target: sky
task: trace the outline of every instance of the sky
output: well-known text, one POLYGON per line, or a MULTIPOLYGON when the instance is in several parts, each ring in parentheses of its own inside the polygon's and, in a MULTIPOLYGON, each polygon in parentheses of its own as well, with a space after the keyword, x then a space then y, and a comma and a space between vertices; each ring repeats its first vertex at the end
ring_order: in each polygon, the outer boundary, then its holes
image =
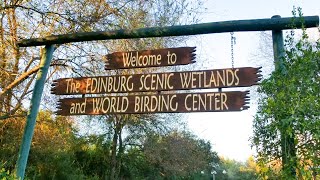
MULTIPOLYGON (((231 89, 234 90, 250 90, 251 96, 249 109, 241 112, 221 112, 199 113, 191 113, 187 115, 189 128, 197 135, 202 138, 211 142, 214 151, 218 152, 220 156, 241 161, 246 161, 249 156, 254 155, 255 151, 251 147, 249 140, 253 133, 252 126, 253 119, 256 112, 258 95, 255 91, 255 87, 251 88, 231 89)), ((304 16, 320 15, 320 0, 291 1, 287 0, 270 0, 266 1, 250 0, 244 0, 240 1, 232 0, 207 0, 203 7, 207 8, 206 13, 202 13, 202 18, 201 23, 235 20, 257 19, 270 18, 274 15, 279 15, 282 17, 291 17, 292 13, 293 7, 301 7, 304 16)), ((236 42, 234 46, 234 67, 262 67, 264 77, 267 77, 273 67, 272 51, 270 51, 272 46, 270 42, 265 43, 261 41, 261 32, 235 32, 236 42)), ((231 37, 230 33, 218 33, 198 36, 189 41, 188 45, 197 47, 197 63, 195 63, 196 69, 208 69, 231 68, 231 37)), ((308 31, 313 39, 318 38, 317 28, 313 28, 308 31)), ((222 89, 225 91, 230 89, 222 89)))

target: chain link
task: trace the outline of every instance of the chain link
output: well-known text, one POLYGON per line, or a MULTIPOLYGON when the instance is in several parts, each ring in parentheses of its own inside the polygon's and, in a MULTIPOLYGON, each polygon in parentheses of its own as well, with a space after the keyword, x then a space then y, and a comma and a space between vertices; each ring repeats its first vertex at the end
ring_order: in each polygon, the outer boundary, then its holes
POLYGON ((231 59, 232 63, 231 61, 232 65, 232 68, 234 68, 234 46, 236 43, 236 37, 234 37, 234 32, 229 33, 231 34, 231 59))

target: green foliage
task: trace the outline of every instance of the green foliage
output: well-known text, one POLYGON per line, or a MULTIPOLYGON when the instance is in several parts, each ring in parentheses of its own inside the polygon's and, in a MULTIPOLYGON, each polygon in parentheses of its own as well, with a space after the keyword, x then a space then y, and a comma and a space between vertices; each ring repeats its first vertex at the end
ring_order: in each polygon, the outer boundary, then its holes
POLYGON ((210 143, 202 140, 195 137, 191 134, 187 132, 176 132, 174 131, 164 136, 152 135, 152 134, 148 136, 144 144, 143 154, 144 153, 148 163, 155 168, 153 168, 153 173, 157 175, 156 178, 171 178, 175 177, 177 179, 181 178, 190 179, 197 177, 204 176, 202 177, 210 176, 213 171, 215 166, 219 165, 219 159, 216 153, 212 152, 210 143))
POLYGON ((0 166, 0 180, 15 180, 17 179, 15 175, 13 174, 15 173, 10 173, 10 171, 6 170, 0 166))
POLYGON ((94 179, 96 177, 101 177, 99 178, 104 179, 109 176, 108 175, 110 167, 110 152, 109 154, 111 147, 110 142, 105 140, 104 136, 95 135, 91 135, 88 137, 79 137, 73 144, 73 151, 75 155, 75 159, 76 163, 81 169, 85 176, 90 177, 94 179))
MULTIPOLYGON (((41 111, 39 115, 32 143, 26 174, 26 179, 105 179, 110 176, 112 141, 104 135, 76 136, 77 133, 73 127, 73 121, 67 118, 59 117, 53 118, 51 112, 45 111, 41 111)), ((219 166, 219 159, 216 153, 212 151, 210 143, 200 139, 187 132, 168 131, 166 134, 156 133, 156 131, 149 131, 142 140, 142 144, 133 144, 127 146, 121 155, 117 153, 117 159, 119 163, 119 173, 118 177, 121 179, 208 179, 212 176, 211 172, 219 166)), ((11 119, 13 120, 0 121, 0 126, 2 130, 0 134, 1 139, 0 160, 6 170, 0 170, 1 178, 11 179, 12 175, 8 172, 13 172, 16 159, 16 149, 18 149, 19 141, 23 128, 25 122, 20 119, 11 119)), ((130 136, 132 143, 137 141, 142 136, 130 136), (134 142, 132 138, 137 138, 134 142)))
MULTIPOLYGON (((219 164, 219 159, 216 153, 211 151, 211 145, 203 140, 197 138, 189 133, 184 132, 180 133, 174 131, 164 135, 148 134, 142 145, 129 145, 121 155, 117 154, 117 160, 121 163, 118 170, 119 172, 118 178, 121 179, 193 179, 210 179, 213 168, 219 164)), ((74 146, 75 158, 75 164, 82 169, 81 170, 85 177, 90 178, 104 179, 109 177, 111 172, 111 145, 112 141, 105 139, 103 135, 99 136, 95 135, 89 135, 91 136, 78 138, 74 146)))
POLYGON ((271 74, 270 78, 263 80, 258 91, 263 94, 259 102, 259 108, 253 124, 254 131, 253 144, 257 150, 259 163, 272 166, 272 163, 278 164, 281 162, 283 167, 282 176, 287 179, 292 177, 292 172, 288 172, 286 167, 294 167, 297 173, 300 178, 311 178, 310 167, 319 167, 320 163, 319 153, 320 149, 320 91, 320 42, 311 43, 304 29, 300 40, 296 41, 293 30, 286 39, 285 52, 285 57, 281 59, 282 65, 281 69, 277 69, 271 74), (292 155, 289 159, 284 161, 285 155, 292 155), (292 139, 291 144, 286 143, 288 139, 292 139))
POLYGON ((259 168, 252 157, 250 157, 245 163, 239 162, 234 160, 221 158, 221 164, 219 168, 219 170, 216 174, 216 179, 223 180, 253 180, 258 179, 258 174, 259 168))
POLYGON ((123 158, 123 162, 121 168, 121 177, 125 179, 137 179, 135 180, 144 179, 159 179, 159 177, 157 174, 156 167, 154 167, 150 164, 149 164, 145 155, 141 149, 139 148, 134 147, 130 149, 129 149, 127 153, 124 154, 123 158))
MULTIPOLYGON (((72 127, 73 123, 70 119, 61 117, 52 118, 52 113, 48 111, 41 111, 38 117, 28 161, 28 167, 26 173, 27 178, 44 179, 82 179, 83 175, 74 163, 74 154, 71 148, 74 138, 74 130, 72 127)), ((22 118, 12 118, 4 121, 0 121, 0 163, 2 163, 4 168, 14 173, 14 170, 20 143, 25 122, 22 118)))

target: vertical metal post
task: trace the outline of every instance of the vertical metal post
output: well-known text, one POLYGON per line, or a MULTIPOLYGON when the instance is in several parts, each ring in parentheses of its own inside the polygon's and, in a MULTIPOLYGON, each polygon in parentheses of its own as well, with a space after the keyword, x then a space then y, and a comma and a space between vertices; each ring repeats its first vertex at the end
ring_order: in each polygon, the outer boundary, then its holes
MULTIPOLYGON (((283 35, 282 30, 272 30, 272 35, 273 47, 274 57, 275 71, 282 71, 284 70, 283 63, 283 59, 285 55, 283 35)), ((277 15, 273 16, 271 17, 273 18, 281 18, 281 16, 277 15)))
POLYGON ((16 174, 19 179, 23 180, 24 178, 25 171, 29 154, 32 139, 37 116, 39 109, 41 98, 43 91, 46 78, 52 57, 54 50, 54 46, 52 45, 45 46, 41 59, 39 69, 37 73, 37 77, 34 88, 31 101, 31 106, 27 116, 27 120, 21 145, 18 157, 18 159, 16 167, 16 174))
MULTIPOLYGON (((282 167, 285 172, 286 173, 290 176, 295 179, 296 175, 296 151, 294 143, 294 136, 290 136, 286 133, 286 129, 291 125, 285 125, 287 126, 283 126, 283 129, 281 133, 280 131, 281 140, 282 162, 282 167)), ((286 69, 284 66, 283 59, 285 55, 284 43, 282 30, 272 30, 273 49, 274 53, 274 57, 275 71, 279 71, 280 72, 284 75, 286 74, 286 69)), ((271 18, 281 18, 281 16, 277 15, 276 15, 271 18)))

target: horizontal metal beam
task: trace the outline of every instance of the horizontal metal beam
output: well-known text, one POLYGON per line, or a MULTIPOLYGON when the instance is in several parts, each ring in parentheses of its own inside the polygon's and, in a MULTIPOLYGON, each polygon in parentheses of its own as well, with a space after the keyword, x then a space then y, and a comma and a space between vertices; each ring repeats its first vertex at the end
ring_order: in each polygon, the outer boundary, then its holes
POLYGON ((281 30, 288 29, 297 28, 301 28, 303 24, 304 28, 318 27, 319 23, 319 16, 304 16, 304 17, 293 18, 294 17, 276 18, 261 19, 245 20, 239 20, 216 22, 188 25, 176 26, 158 27, 154 27, 135 29, 129 30, 123 29, 111 31, 85 32, 57 35, 48 36, 43 38, 25 39, 18 42, 19 47, 37 46, 56 44, 62 44, 74 42, 89 41, 99 40, 118 39, 143 38, 153 37, 176 36, 195 35, 200 34, 219 33, 228 32, 251 31, 281 30), (304 20, 301 22, 301 18, 304 20))

